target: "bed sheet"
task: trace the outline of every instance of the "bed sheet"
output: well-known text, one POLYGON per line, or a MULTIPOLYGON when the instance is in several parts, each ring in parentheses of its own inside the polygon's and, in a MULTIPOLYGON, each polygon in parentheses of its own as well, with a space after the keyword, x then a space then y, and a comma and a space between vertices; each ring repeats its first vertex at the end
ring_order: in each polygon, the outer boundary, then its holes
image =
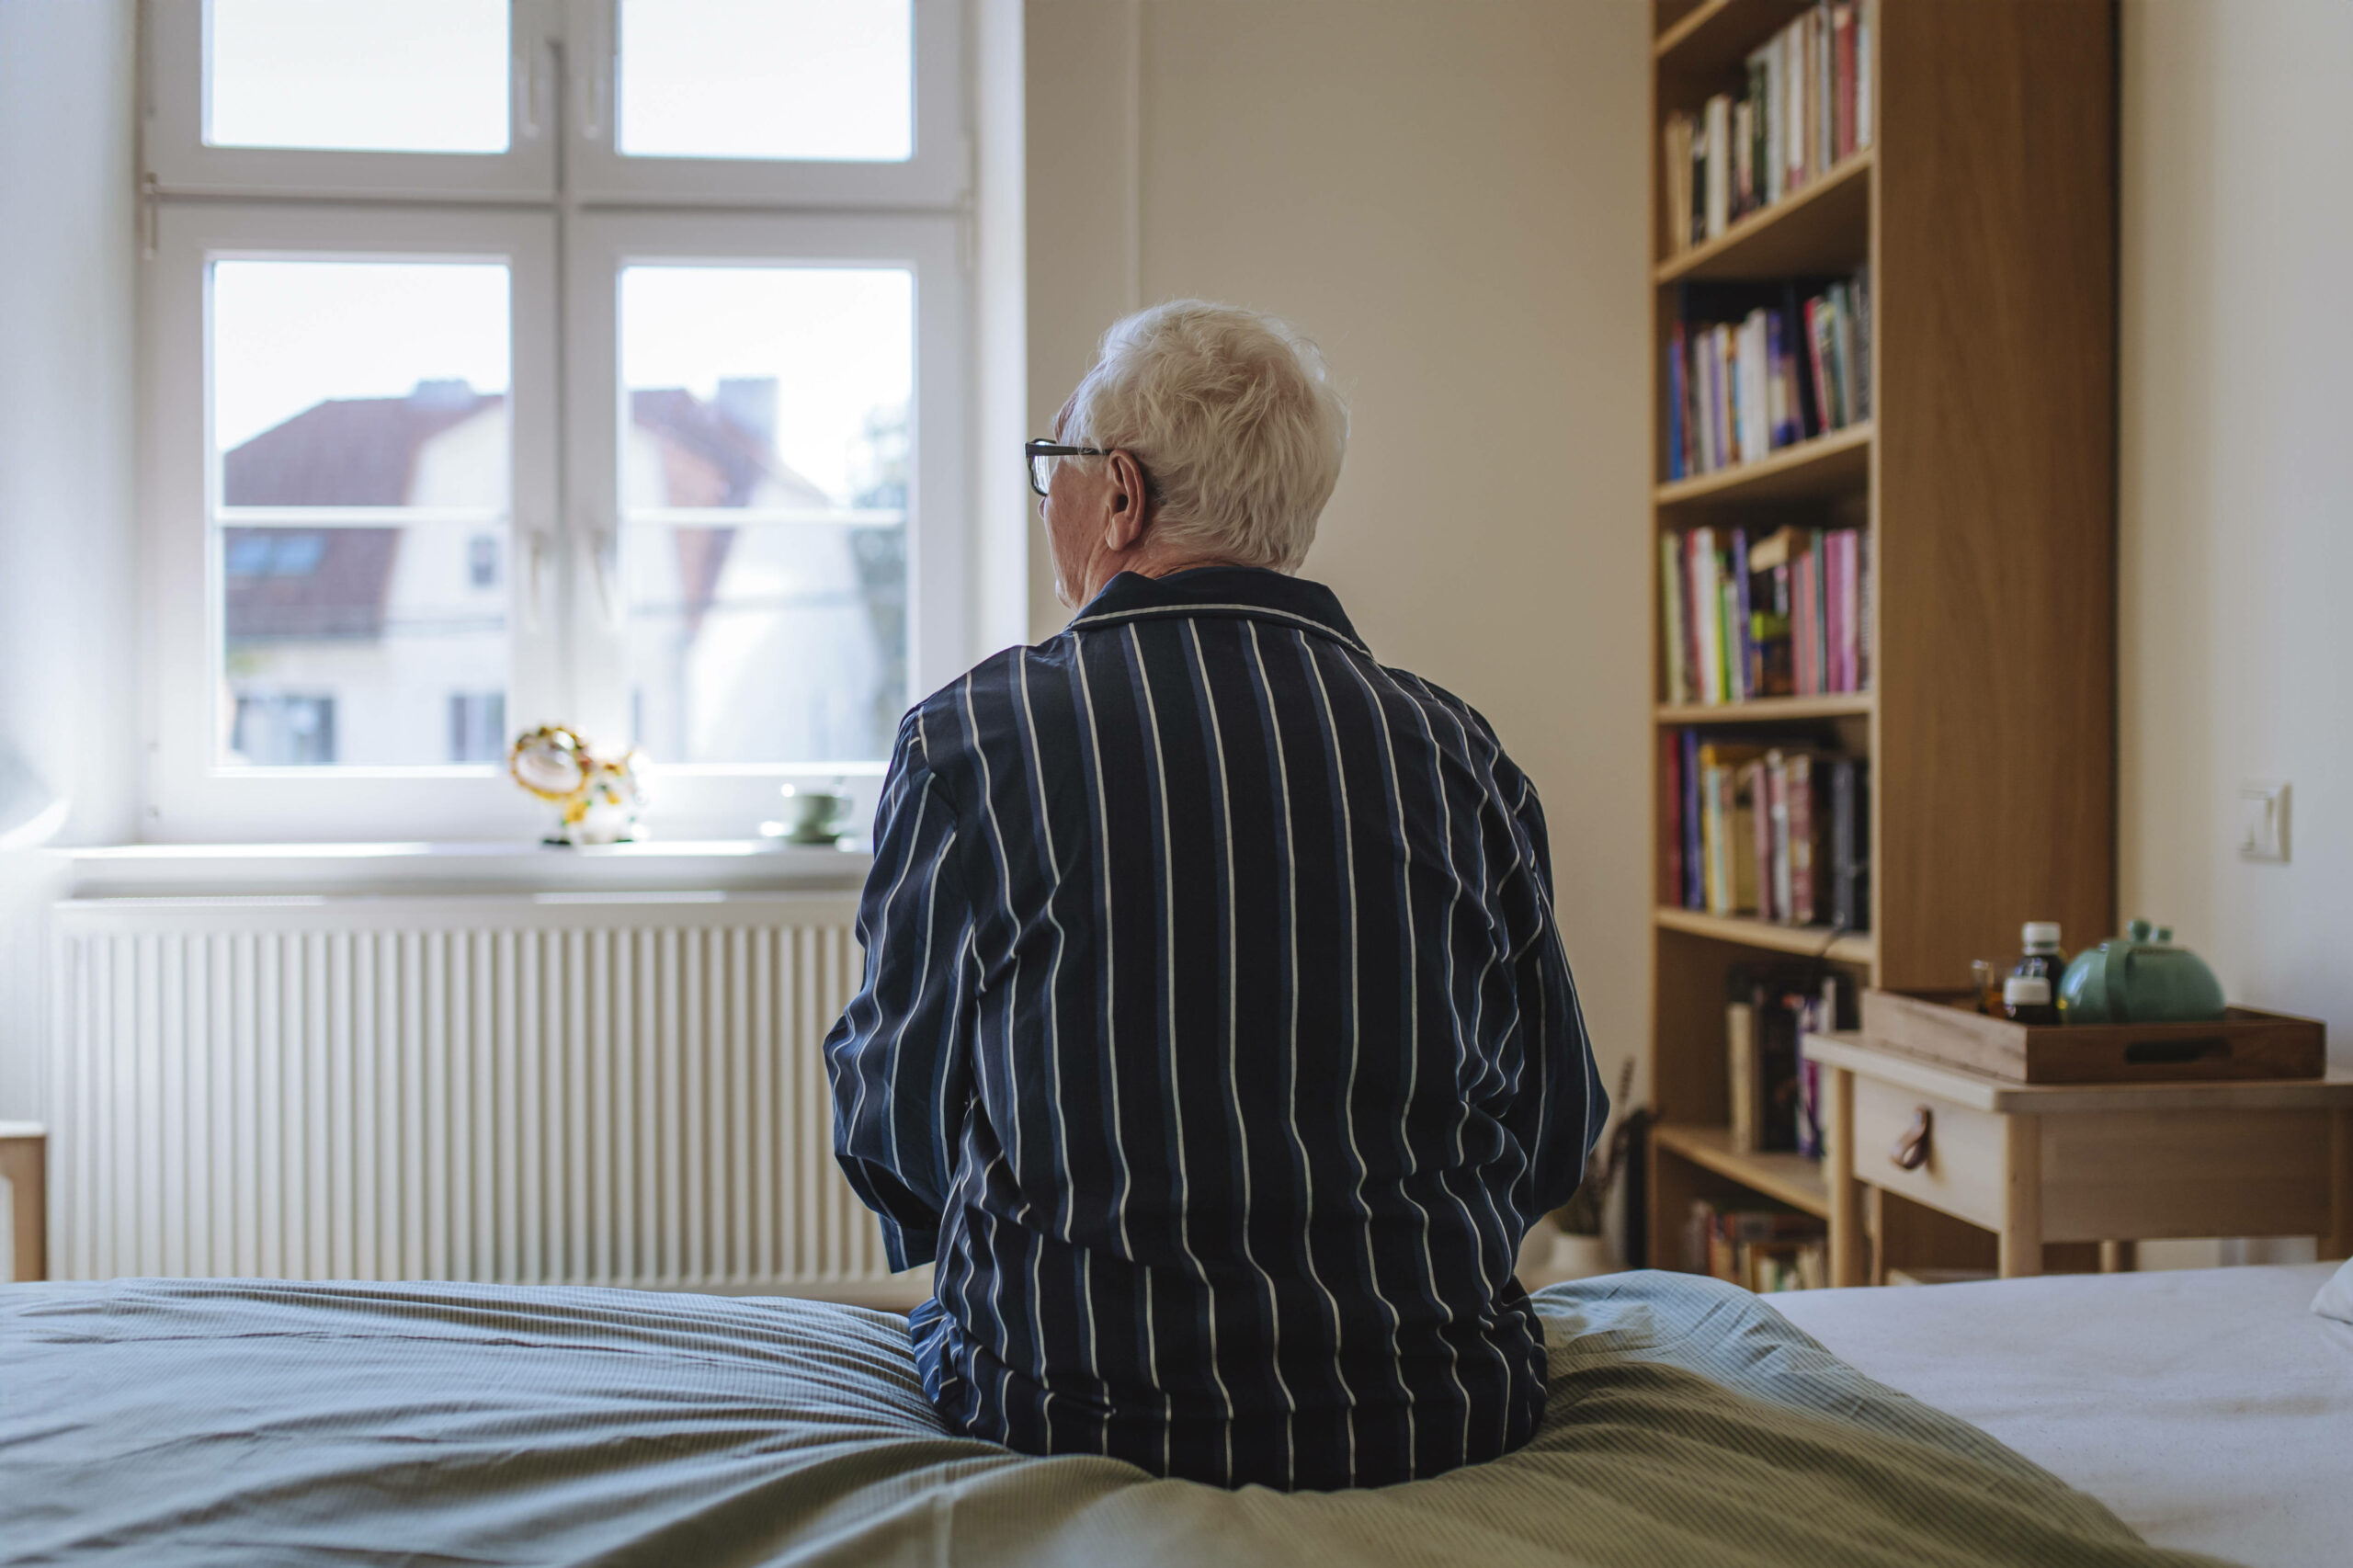
POLYGON ((1772 1299, 1789 1319, 1867 1375, 1966 1420, 2102 1501, 2152 1542, 2221 1554, 2262 1568, 2345 1568, 2353 1563, 2353 1327, 2312 1314, 2308 1304, 2336 1265, 2047 1277, 1932 1287, 1813 1291, 1772 1299))
POLYGON ((2104 1508, 1961 1422, 1869 1381, 1743 1290, 1688 1277, 1636 1273, 1541 1290, 1552 1396, 1536 1438, 1506 1459, 1379 1491, 1290 1494, 1156 1480, 1107 1458, 1032 1459, 940 1432, 922 1397, 900 1317, 817 1303, 559 1289, 174 1280, 0 1290, 0 1562, 77 1565, 398 1563, 1056 1565, 1087 1568, 1213 1563, 1222 1568, 1711 1564, 1726 1568, 1954 1568, 1985 1562, 2172 1568, 2198 1560, 2143 1545, 2104 1508))

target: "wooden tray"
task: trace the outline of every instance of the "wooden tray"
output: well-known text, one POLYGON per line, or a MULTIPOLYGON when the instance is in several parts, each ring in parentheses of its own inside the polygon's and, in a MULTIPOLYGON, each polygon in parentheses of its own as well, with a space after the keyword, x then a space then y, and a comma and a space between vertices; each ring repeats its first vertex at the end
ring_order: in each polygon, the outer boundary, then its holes
POLYGON ((2320 1021, 2234 1006, 2222 1020, 2210 1023, 2064 1026, 2027 1026, 1979 1014, 1973 990, 1898 992, 1870 989, 1861 996, 1861 1031, 1877 1041, 1940 1062, 2019 1084, 2063 1084, 2318 1078, 2325 1073, 2325 1029, 2320 1021))

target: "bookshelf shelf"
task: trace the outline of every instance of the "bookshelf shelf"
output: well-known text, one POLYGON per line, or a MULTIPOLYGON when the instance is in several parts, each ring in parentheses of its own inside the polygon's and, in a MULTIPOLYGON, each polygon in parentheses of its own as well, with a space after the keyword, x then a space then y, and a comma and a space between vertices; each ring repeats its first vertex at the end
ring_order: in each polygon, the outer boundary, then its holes
MULTIPOLYGON (((1754 540, 1788 528, 1868 540, 1868 590, 1855 604, 1872 691, 1722 705, 1654 704, 1650 1103, 1664 1119, 1651 1137, 1647 1260, 1676 1267, 1692 1205, 1761 1194, 1818 1215, 1827 1208, 1820 1169, 1797 1155, 1735 1153, 1728 1005, 1792 959, 1825 959, 1857 983, 1911 989, 1964 984, 1972 959, 2014 950, 2021 920, 2048 918, 2089 935, 2114 928, 2116 97, 2119 23, 2111 0, 1836 0, 1788 38, 1810 0, 1654 0, 1651 265, 1639 283, 1652 316, 1654 476, 1665 473, 1671 435, 1669 352, 1681 324, 1742 330, 1743 300, 1869 270, 1859 378, 1873 418, 1716 472, 1654 485, 1648 510, 1652 691, 1670 691, 1660 629, 1668 606, 1693 623, 1663 540, 1701 527, 1754 540), (1869 848, 1849 845, 1847 868, 1867 867, 1868 932, 1849 935, 1679 908, 1683 751, 1674 727, 1690 725, 1732 748, 1782 739, 1867 764, 1858 794, 1869 848), (1711 148, 1691 119, 1729 127, 1712 153, 1740 173, 1824 103, 1834 142, 1859 148, 1807 186, 1681 255, 1668 256, 1670 199, 1686 204, 1711 148), (2010 854, 2020 824, 2065 824, 2065 855, 2010 854), (1870 125, 1839 129, 1838 106, 1860 103, 1868 70, 1870 125), (1684 289, 1704 279, 1755 287, 1684 289)), ((1737 397, 1740 382, 1722 378, 1711 395, 1737 397)))
POLYGON ((1822 499, 1861 490, 1868 480, 1870 449, 1874 434, 1874 422, 1866 421, 1786 447, 1759 460, 1661 484, 1655 489, 1655 503, 1662 508, 1684 507, 1701 502, 1716 505, 1822 499))
POLYGON ((1664 904, 1655 911, 1655 924, 1662 929, 1677 931, 1745 947, 1866 966, 1875 960, 1875 947, 1871 935, 1850 933, 1830 937, 1829 927, 1788 926, 1747 916, 1725 916, 1664 904))
POLYGON ((1810 186, 1730 225, 1722 235, 1657 265, 1654 277, 1660 285, 1707 278, 1755 278, 1850 271, 1865 257, 1871 153, 1868 149, 1848 157, 1810 186))
POLYGON ((1729 1128, 1662 1122, 1651 1134, 1656 1145, 1747 1187, 1823 1219, 1829 1218, 1829 1196, 1820 1162, 1791 1153, 1742 1153, 1733 1149, 1729 1128))
POLYGON ((1655 722, 1664 725, 1765 724, 1784 722, 1867 716, 1874 710, 1874 696, 1869 691, 1822 696, 1768 698, 1722 704, 1665 704, 1655 710, 1655 722))

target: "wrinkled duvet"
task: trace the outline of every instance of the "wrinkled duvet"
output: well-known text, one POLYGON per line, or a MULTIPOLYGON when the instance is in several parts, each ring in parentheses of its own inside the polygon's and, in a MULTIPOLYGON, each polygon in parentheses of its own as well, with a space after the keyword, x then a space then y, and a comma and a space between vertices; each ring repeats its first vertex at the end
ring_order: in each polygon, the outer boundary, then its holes
POLYGON ((165 1280, 0 1287, 0 1561, 10 1563, 428 1564, 1214 1564, 1740 1565, 2162 1564, 2209 1561, 2144 1546, 2103 1507, 1961 1422, 1867 1380, 1747 1293, 1705 1279, 1643 1272, 1539 1291, 1551 1347, 1549 1412, 1529 1447, 1496 1462, 1390 1489, 1321 1494, 1209 1489, 1097 1458, 1031 1459, 939 1431, 921 1393, 898 1316, 822 1303, 575 1289, 165 1280))

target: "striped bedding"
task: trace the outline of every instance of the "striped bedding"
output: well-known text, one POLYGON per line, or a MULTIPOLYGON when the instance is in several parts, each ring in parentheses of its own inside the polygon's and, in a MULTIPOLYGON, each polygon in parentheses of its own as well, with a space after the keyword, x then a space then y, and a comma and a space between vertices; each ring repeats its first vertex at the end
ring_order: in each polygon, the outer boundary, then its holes
POLYGON ((158 1280, 0 1288, 0 1562, 172 1564, 389 1563, 1103 1565, 1672 1564, 2165 1564, 2211 1561, 2144 1546, 2103 1507, 1961 1422, 1864 1379, 1745 1291, 1687 1276, 1631 1274, 1540 1290, 1552 1392, 1539 1436, 1507 1459, 1381 1491, 1287 1494, 1153 1480, 1122 1462, 1093 1458, 1029 1459, 939 1431, 920 1393, 900 1317, 823 1303, 573 1289, 158 1280))

